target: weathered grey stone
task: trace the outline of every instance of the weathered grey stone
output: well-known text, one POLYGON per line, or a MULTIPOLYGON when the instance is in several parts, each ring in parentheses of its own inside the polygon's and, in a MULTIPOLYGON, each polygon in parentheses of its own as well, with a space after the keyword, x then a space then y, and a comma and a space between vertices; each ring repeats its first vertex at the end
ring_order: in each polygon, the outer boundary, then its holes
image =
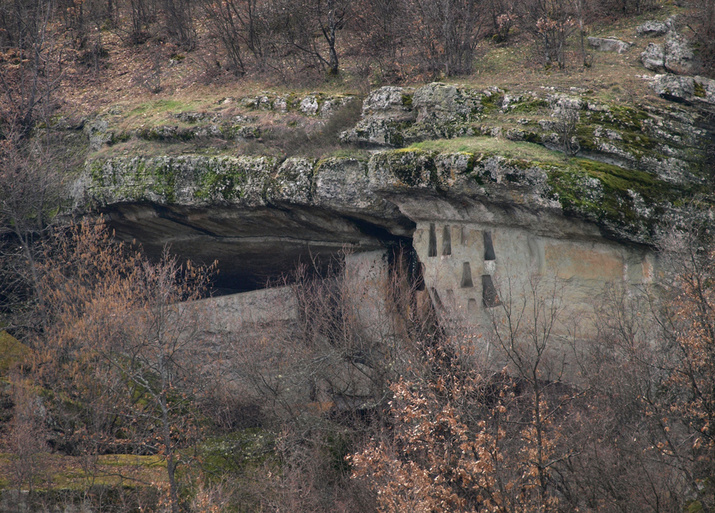
POLYGON ((90 121, 86 122, 83 128, 84 133, 88 136, 89 142, 89 147, 90 151, 98 151, 105 144, 111 141, 114 133, 108 130, 108 122, 100 117, 98 117, 90 121))
POLYGON ((272 177, 266 191, 266 197, 269 202, 273 203, 286 202, 296 204, 310 204, 312 196, 312 177, 315 161, 311 159, 297 158, 289 158, 280 165, 274 177, 272 177))
MULTIPOLYGON (((85 172, 90 178, 91 186, 87 192, 97 203, 107 205, 123 202, 150 202, 165 205, 176 204, 192 206, 207 204, 230 204, 246 206, 265 205, 264 191, 275 166, 275 159, 270 157, 216 157, 182 156, 178 157, 135 157, 128 159, 117 158, 89 163, 85 172)), ((82 195, 75 202, 83 201, 82 195)))
MULTIPOLYGON (((691 102, 700 102, 715 105, 715 80, 699 76, 692 77, 688 76, 681 76, 669 74, 660 74, 653 77, 650 85, 657 94, 662 97, 673 101, 690 103, 691 102)), ((667 131, 663 134, 669 136, 667 131)))
POLYGON ((195 123, 206 120, 217 121, 217 115, 206 112, 185 111, 183 112, 172 114, 172 118, 173 117, 183 122, 188 123, 195 123))
POLYGON ((552 109, 559 110, 563 110, 565 109, 578 111, 587 106, 587 104, 581 97, 563 94, 548 95, 549 103, 552 109))
POLYGON ((338 111, 350 103, 356 101, 354 97, 350 96, 343 97, 331 98, 325 100, 320 106, 319 114, 321 118, 329 118, 338 111))
POLYGON ((439 83, 432 83, 417 89, 414 94, 412 100, 413 107, 417 112, 416 123, 425 123, 443 124, 469 120, 482 110, 481 103, 481 97, 467 92, 452 85, 439 83))
POLYGON ((672 24, 671 19, 664 22, 649 20, 640 25, 636 29, 636 31, 639 36, 648 36, 653 37, 665 35, 671 28, 672 24))
POLYGON ((641 61, 644 67, 653 71, 663 71, 665 66, 665 58, 663 46, 655 43, 649 43, 646 48, 641 54, 641 61))
POLYGON ((633 45, 633 43, 628 42, 615 38, 610 38, 588 37, 588 42, 590 46, 598 51, 607 52, 615 52, 621 54, 630 49, 633 45))
POLYGON ((505 137, 509 140, 514 141, 522 141, 525 139, 526 131, 519 129, 513 128, 515 129, 509 129, 507 132, 505 137))
POLYGON ((411 106, 411 91, 400 87, 389 86, 385 86, 370 93, 363 103, 363 115, 375 117, 388 117, 391 119, 410 119, 414 118, 411 106))
POLYGON ((257 100, 258 108, 262 110, 272 110, 273 106, 273 103, 270 97, 266 95, 263 95, 257 98, 257 100))
POLYGON ((313 116, 317 115, 319 108, 319 103, 317 97, 313 95, 309 95, 301 100, 299 110, 306 115, 313 116))
POLYGON ((482 109, 481 100, 483 93, 447 84, 433 83, 419 88, 415 91, 397 87, 383 87, 370 94, 363 104, 362 119, 355 128, 341 134, 341 141, 352 143, 399 147, 411 142, 432 138, 461 136, 473 133, 467 123, 475 118, 482 109))
POLYGON ((286 113, 288 110, 288 102, 286 98, 284 97, 279 96, 274 100, 273 105, 274 109, 279 112, 282 113, 286 113))
POLYGON ((664 98, 676 101, 690 101, 695 93, 695 82, 693 77, 672 75, 673 74, 656 75, 650 85, 658 95, 664 98))
POLYGON ((363 102, 362 118, 355 128, 342 133, 340 137, 341 141, 348 143, 398 147, 403 145, 404 139, 399 130, 406 124, 413 122, 417 116, 412 107, 412 91, 400 87, 386 86, 371 92, 363 102))
POLYGON ((348 208, 352 210, 366 210, 374 207, 376 199, 369 191, 369 180, 367 170, 368 165, 366 161, 355 159, 342 159, 330 158, 320 162, 315 169, 314 190, 314 200, 317 205, 336 208, 348 208))
POLYGON ((693 50, 688 40, 682 35, 674 31, 670 31, 667 36, 664 46, 665 63, 664 64, 666 70, 676 74, 687 75, 692 74, 695 70, 697 66, 693 50))

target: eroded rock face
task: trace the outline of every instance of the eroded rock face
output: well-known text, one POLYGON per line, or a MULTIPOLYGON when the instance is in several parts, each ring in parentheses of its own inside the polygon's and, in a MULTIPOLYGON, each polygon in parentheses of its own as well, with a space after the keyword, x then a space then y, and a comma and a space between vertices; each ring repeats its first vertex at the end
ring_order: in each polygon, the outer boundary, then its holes
POLYGON ((644 67, 652 71, 663 71, 665 68, 665 59, 663 46, 655 43, 649 43, 646 48, 641 54, 641 61, 644 67))
POLYGON ((649 43, 644 52, 641 53, 641 62, 647 69, 660 72, 665 71, 672 73, 683 75, 690 75, 697 71, 698 67, 694 52, 689 42, 685 37, 674 30, 670 30, 667 34, 666 39, 664 44, 649 43))
POLYGON ((633 45, 633 43, 628 42, 615 38, 608 38, 588 37, 589 46, 599 51, 606 52, 615 52, 621 54, 629 50, 633 45))
MULTIPOLYGON (((602 101, 577 92, 506 93, 498 89, 478 90, 448 84, 430 84, 417 89, 390 87, 375 90, 364 102, 361 121, 343 139, 372 146, 373 152, 359 156, 321 159, 232 156, 128 157, 96 158, 72 187, 76 211, 103 211, 121 238, 141 241, 150 253, 159 254, 167 243, 179 254, 206 264, 220 259, 222 287, 242 290, 264 286, 268 278, 291 272, 297 263, 330 258, 345 246, 360 253, 411 240, 417 226, 438 222, 485 227, 506 226, 548 238, 583 240, 615 240, 631 244, 650 244, 660 221, 679 212, 675 205, 692 190, 701 190, 709 176, 702 169, 702 154, 712 137, 696 109, 682 105, 628 106, 602 101), (558 115, 565 108, 578 113, 573 137, 582 149, 573 159, 520 142, 526 155, 513 158, 513 141, 524 141, 559 150, 558 115), (488 136, 474 142, 474 149, 436 151, 388 148, 416 140, 455 137, 461 135, 488 136), (489 125, 502 117, 513 123, 515 115, 524 116, 515 128, 489 125)), ((715 82, 704 79, 666 75, 654 79, 654 89, 662 96, 692 104, 712 102, 715 97, 715 82)), ((257 98, 256 108, 276 108, 277 98, 257 98)), ((306 108, 316 105, 312 98, 304 97, 306 108)), ((316 96, 320 109, 328 99, 316 96)), ((195 117, 186 115, 182 122, 193 123, 195 117)))
POLYGON ((697 70, 697 65, 692 47, 687 39, 682 35, 674 31, 670 31, 666 37, 664 48, 665 60, 664 65, 666 70, 673 73, 684 75, 692 74, 697 70))
POLYGON ((715 105, 715 80, 697 76, 693 77, 689 76, 680 76, 668 74, 663 74, 654 76, 650 85, 659 96, 674 101, 686 103, 702 103, 711 105, 715 105))
POLYGON ((653 280, 656 263, 655 255, 646 248, 622 245, 603 240, 590 239, 585 231, 565 239, 554 235, 558 232, 546 230, 539 231, 501 224, 494 219, 477 220, 477 216, 473 219, 446 219, 418 222, 413 240, 415 249, 424 267, 424 282, 433 302, 440 313, 456 326, 489 326, 502 312, 502 302, 513 301, 517 304, 529 299, 535 276, 541 276, 540 293, 548 294, 547 290, 558 290, 559 300, 568 310, 567 316, 573 326, 582 321, 580 328, 588 330, 588 312, 592 311, 594 297, 610 283, 619 283, 626 287, 639 287, 653 280), (559 289, 552 289, 555 279, 559 289))
POLYGON ((482 110, 483 93, 447 84, 433 83, 416 89, 389 86, 378 89, 369 94, 363 105, 362 119, 355 128, 345 132, 340 136, 343 142, 370 146, 401 147, 409 143, 432 138, 452 137, 472 134, 467 124, 475 119, 482 110))
POLYGON ((334 255, 344 247, 359 252, 379 249, 389 243, 412 238, 416 223, 439 220, 505 225, 558 238, 607 237, 638 243, 649 243, 656 223, 673 208, 672 201, 678 197, 679 187, 640 172, 633 172, 632 183, 623 181, 627 169, 581 160, 547 163, 502 157, 496 153, 438 153, 419 150, 395 150, 376 153, 370 159, 334 158, 317 161, 295 158, 280 163, 272 159, 240 157, 195 157, 114 159, 89 165, 83 177, 74 185, 77 210, 96 209, 103 211, 121 239, 141 241, 149 253, 158 255, 167 244, 177 253, 205 264, 220 260, 222 287, 247 290, 265 285, 267 278, 292 271, 296 264, 334 255))
POLYGON ((665 35, 673 26, 673 22, 672 18, 671 18, 663 22, 651 20, 647 21, 641 25, 636 28, 637 34, 641 36, 646 36, 655 37, 665 35))
POLYGON ((616 103, 607 103, 575 94, 553 93, 531 93, 509 94, 498 89, 480 90, 441 84, 430 84, 416 90, 396 87, 376 89, 365 101, 362 118, 355 128, 344 133, 342 141, 377 148, 402 147, 414 142, 432 139, 481 135, 542 144, 553 149, 561 149, 563 136, 556 132, 559 110, 570 109, 579 115, 572 138, 573 146, 580 149, 579 154, 595 160, 632 169, 640 169, 656 175, 664 180, 676 183, 701 180, 691 170, 700 158, 699 154, 709 142, 698 121, 700 114, 693 112, 680 112, 673 114, 666 109, 657 112, 616 103), (506 129, 498 123, 502 115, 512 115, 519 112, 530 116, 541 115, 542 119, 525 118, 521 126, 506 129))

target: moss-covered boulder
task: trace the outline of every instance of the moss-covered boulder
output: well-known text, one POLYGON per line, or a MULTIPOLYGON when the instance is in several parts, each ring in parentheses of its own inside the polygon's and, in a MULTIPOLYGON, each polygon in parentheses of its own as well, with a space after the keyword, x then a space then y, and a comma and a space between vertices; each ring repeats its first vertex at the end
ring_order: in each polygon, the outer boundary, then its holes
POLYGON ((131 202, 147 202, 167 205, 176 203, 189 205, 208 204, 233 204, 245 206, 256 206, 265 204, 265 191, 276 168, 276 159, 269 157, 217 157, 182 156, 178 157, 144 157, 99 159, 89 162, 86 170, 74 188, 75 204, 80 207, 90 201, 100 206, 116 203, 131 202))

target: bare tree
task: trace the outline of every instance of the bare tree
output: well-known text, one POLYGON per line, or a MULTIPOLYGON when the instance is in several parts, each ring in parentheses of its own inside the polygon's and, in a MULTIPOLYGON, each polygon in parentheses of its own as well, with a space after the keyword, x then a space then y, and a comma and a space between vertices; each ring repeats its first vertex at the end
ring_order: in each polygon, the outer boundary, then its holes
POLYGON ((84 450, 103 451, 115 445, 114 450, 160 455, 166 463, 169 503, 173 512, 180 510, 177 468, 180 463, 178 448, 196 436, 194 399, 212 381, 207 378, 208 361, 202 357, 205 348, 199 311, 179 303, 200 297, 207 282, 206 270, 189 265, 182 267, 167 254, 159 263, 152 263, 112 240, 103 226, 80 225, 47 246, 41 270, 47 328, 35 338, 37 360, 34 366, 38 380, 57 393, 60 402, 52 408, 56 426, 62 426, 57 442, 78 445, 84 450), (65 411, 59 391, 81 399, 82 409, 65 411))
POLYGON ((579 13, 577 4, 572 0, 531 0, 520 5, 521 9, 519 13, 524 29, 533 35, 540 47, 543 55, 544 62, 547 67, 556 66, 560 69, 566 68, 566 53, 567 39, 578 26, 579 13))
POLYGON ((339 51, 338 38, 339 32, 353 15, 354 0, 308 0, 304 2, 297 0, 274 0, 267 11, 269 18, 268 25, 277 37, 282 51, 286 55, 295 54, 310 64, 326 71, 331 75, 337 75, 339 71, 339 51))
POLYGON ((190 50, 194 48, 196 43, 196 31, 194 25, 194 2, 191 0, 161 0, 164 19, 164 28, 170 39, 183 48, 190 50))
POLYGON ((10 21, 5 39, 6 46, 1 50, 12 56, 13 64, 0 66, 0 85, 3 97, 0 103, 0 127, 3 132, 11 132, 15 126, 19 129, 17 135, 23 138, 27 136, 38 118, 43 114, 48 114, 51 108, 51 96, 58 87, 61 76, 61 57, 56 50, 56 43, 52 29, 53 16, 55 15, 55 1, 32 0, 25 2, 16 1, 8 11, 10 21))
POLYGON ((408 12, 411 28, 411 41, 413 46, 420 55, 428 72, 434 75, 442 73, 448 76, 471 73, 473 65, 475 48, 483 35, 482 31, 486 21, 486 3, 480 0, 441 0, 437 1, 413 0, 409 3, 408 12))
POLYGON ((46 442, 47 435, 46 422, 46 412, 41 400, 32 390, 32 384, 18 373, 12 376, 12 391, 11 395, 14 406, 13 413, 5 443, 5 449, 11 453, 11 484, 16 488, 18 500, 21 496, 22 491, 27 491, 31 499, 35 489, 44 485, 44 479, 48 477, 44 474, 42 461, 43 455, 48 449, 46 442))
POLYGON ((3 233, 1 253, 0 278, 0 289, 6 299, 4 313, 12 329, 22 332, 42 324, 42 319, 25 316, 28 305, 35 301, 43 303, 37 264, 39 249, 38 244, 50 231, 62 202, 63 178, 58 170, 58 163, 50 149, 50 139, 41 134, 31 140, 23 139, 24 128, 6 125, 7 132, 4 140, 0 140, 0 226, 3 233))
POLYGON ((269 44, 265 41, 274 39, 267 26, 270 21, 270 12, 265 3, 257 0, 228 0, 220 2, 207 2, 203 4, 204 11, 212 22, 211 31, 221 42, 227 53, 232 65, 234 73, 241 75, 247 71, 246 53, 252 56, 260 69, 265 68, 269 44))

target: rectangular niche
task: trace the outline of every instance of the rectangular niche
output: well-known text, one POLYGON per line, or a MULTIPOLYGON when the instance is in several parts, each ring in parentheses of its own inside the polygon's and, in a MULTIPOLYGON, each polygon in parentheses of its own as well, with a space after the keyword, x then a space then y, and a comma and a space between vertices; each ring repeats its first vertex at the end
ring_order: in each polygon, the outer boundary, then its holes
POLYGON ((477 301, 473 298, 469 298, 468 300, 468 304, 467 308, 469 316, 470 315, 475 315, 477 311, 477 301))
POLYGON ((482 275, 482 295, 483 303, 486 308, 490 308, 495 307, 501 305, 498 295, 497 291, 493 283, 491 275, 482 275))
POLYGON ((443 229, 443 234, 442 255, 447 256, 452 254, 451 237, 451 231, 449 225, 445 225, 443 229))
POLYGON ((473 287, 473 283, 471 269, 469 262, 464 262, 463 264, 461 284, 461 288, 469 288, 473 287))
POLYGON ((496 260, 492 239, 492 235, 490 231, 483 231, 484 255, 484 261, 491 261, 496 260))
POLYGON ((456 301, 454 293, 452 289, 448 289, 447 291, 446 289, 446 298, 448 307, 453 310, 456 306, 456 301))
POLYGON ((436 257, 437 255, 436 229, 435 224, 431 222, 429 228, 428 251, 428 257, 436 257))

